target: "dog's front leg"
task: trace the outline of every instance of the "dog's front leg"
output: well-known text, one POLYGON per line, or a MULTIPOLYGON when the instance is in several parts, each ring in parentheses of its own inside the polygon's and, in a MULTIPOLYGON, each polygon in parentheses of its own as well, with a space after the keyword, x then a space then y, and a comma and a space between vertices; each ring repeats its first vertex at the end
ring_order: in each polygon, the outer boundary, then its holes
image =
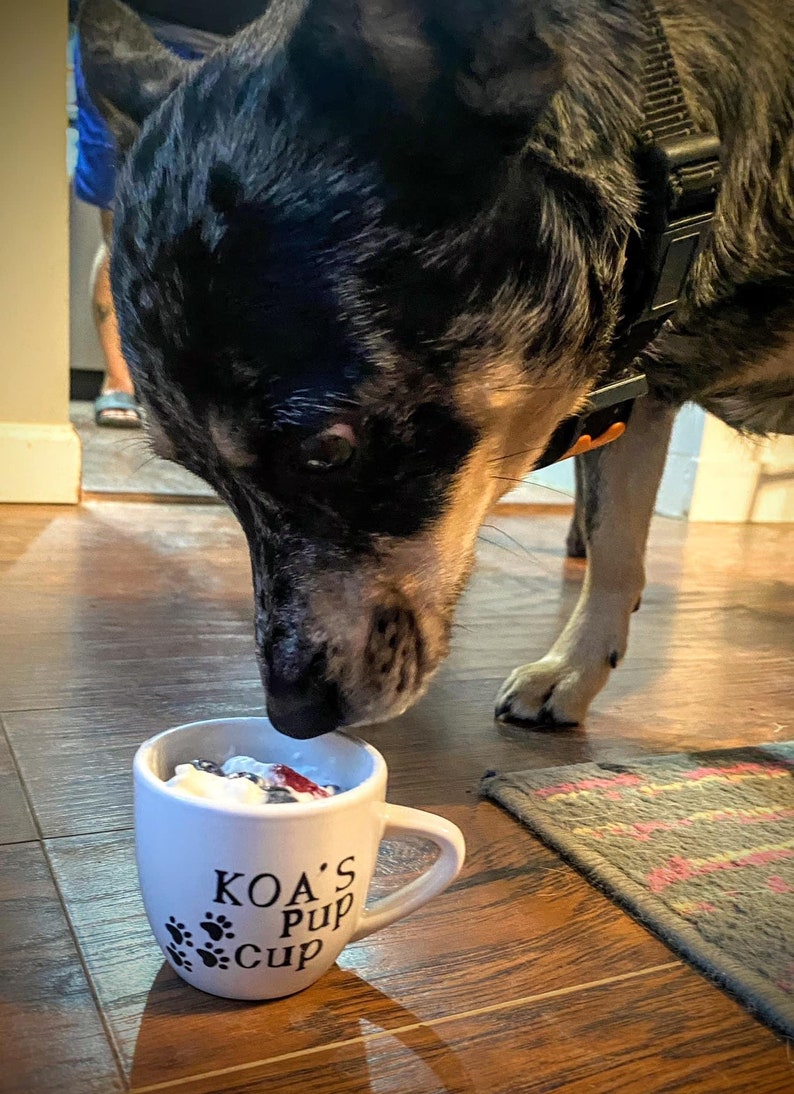
POLYGON ((548 654, 542 660, 516 669, 501 687, 496 706, 497 717, 550 726, 574 725, 583 721, 591 702, 626 652, 630 617, 638 605, 644 584, 644 553, 657 490, 662 474, 675 411, 645 396, 636 403, 626 433, 619 441, 582 457, 580 486, 584 505, 579 524, 585 537, 588 565, 580 597, 571 618, 548 654))

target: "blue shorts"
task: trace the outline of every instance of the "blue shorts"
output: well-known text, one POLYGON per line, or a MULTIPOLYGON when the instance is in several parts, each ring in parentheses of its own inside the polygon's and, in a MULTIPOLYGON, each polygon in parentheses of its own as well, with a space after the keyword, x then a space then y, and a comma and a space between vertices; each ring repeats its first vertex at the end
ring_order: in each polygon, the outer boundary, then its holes
MULTIPOLYGON (((75 193, 80 200, 103 209, 112 208, 116 174, 116 150, 114 140, 104 120, 88 94, 81 62, 79 40, 76 36, 74 44, 74 74, 77 115, 78 150, 74 176, 75 193)), ((187 60, 201 59, 202 54, 193 49, 181 44, 164 43, 173 53, 187 60)))

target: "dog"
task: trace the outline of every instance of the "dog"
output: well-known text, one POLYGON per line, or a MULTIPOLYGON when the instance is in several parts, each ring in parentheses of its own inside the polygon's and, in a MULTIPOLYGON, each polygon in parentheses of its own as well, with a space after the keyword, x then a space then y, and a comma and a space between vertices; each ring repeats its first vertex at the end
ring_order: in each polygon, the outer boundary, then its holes
MULTIPOLYGON (((639 0, 272 0, 264 16, 199 64, 184 63, 161 48, 140 20, 116 0, 85 0, 78 22, 88 86, 115 134, 121 157, 112 252, 112 283, 124 352, 147 410, 153 450, 205 479, 233 511, 247 536, 253 575, 256 647, 270 717, 281 731, 298 738, 393 717, 420 698, 447 651, 454 606, 471 572, 477 529, 498 498, 533 468, 561 422, 580 412, 610 366, 620 320, 627 245, 642 210, 634 150, 642 126, 643 8, 639 0)), ((626 652, 630 618, 642 595, 647 535, 675 412, 688 399, 749 434, 794 433, 794 11, 774 0, 659 0, 657 7, 693 118, 721 138, 722 181, 711 231, 694 261, 673 318, 640 357, 650 390, 635 405, 622 438, 577 458, 577 503, 568 550, 589 560, 579 603, 546 658, 514 670, 496 699, 498 717, 551 728, 577 724, 626 652)))

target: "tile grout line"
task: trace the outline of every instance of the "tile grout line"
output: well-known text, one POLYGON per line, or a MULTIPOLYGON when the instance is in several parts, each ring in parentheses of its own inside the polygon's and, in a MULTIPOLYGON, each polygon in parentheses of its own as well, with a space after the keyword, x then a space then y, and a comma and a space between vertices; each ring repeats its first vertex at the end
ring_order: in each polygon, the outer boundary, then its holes
POLYGON ((11 738, 7 731, 5 719, 8 712, 4 711, 0 713, 0 730, 7 746, 15 774, 18 780, 35 832, 35 841, 43 847, 43 835, 28 787, 23 775, 11 738))
MULTIPOLYGON (((28 714, 34 715, 48 713, 56 714, 60 713, 81 712, 95 709, 96 703, 92 704, 88 699, 84 699, 79 705, 51 705, 43 707, 28 707, 16 708, 8 705, 4 705, 3 712, 7 717, 28 714)), ((236 686, 249 686, 261 692, 261 679, 252 675, 250 679, 246 678, 234 682, 236 686)), ((259 703, 251 703, 248 708, 258 714, 263 714, 264 707, 259 703)), ((105 695, 110 694, 114 696, 127 694, 123 688, 115 692, 104 691, 105 695)), ((222 659, 234 660, 237 654, 223 654, 222 659)), ((181 689, 183 691, 187 688, 198 686, 198 681, 184 685, 181 689)), ((496 674, 486 679, 497 683, 501 677, 496 674)), ((165 686, 176 688, 181 686, 177 684, 165 686)), ((185 660, 190 660, 189 656, 185 655, 185 660)), ((207 657, 216 660, 211 654, 207 657)), ((142 660, 140 657, 132 660, 142 660)), ((166 695, 166 701, 170 698, 166 695)), ((231 637, 238 637, 236 634, 231 637)), ((246 716, 244 713, 239 716, 246 716)))
POLYGON ((7 732, 5 720, 6 712, 0 711, 0 733, 6 745, 14 772, 21 788, 26 807, 35 833, 34 840, 28 841, 12 841, 13 843, 41 841, 41 832, 33 806, 32 800, 23 776, 9 733, 7 732))
POLYGON ((683 962, 678 960, 648 967, 611 977, 508 1000, 502 1002, 387 1029, 378 1030, 373 1033, 341 1040, 261 1059, 158 1083, 130 1087, 130 1094, 151 1094, 221 1077, 237 1075, 263 1067, 314 1055, 360 1043, 366 1043, 423 1029, 430 1029, 458 1020, 485 1015, 546 1000, 557 998, 647 976, 670 969, 681 967, 683 962))
POLYGON ((70 833, 61 833, 39 838, 38 831, 29 839, 6 840, 0 841, 0 847, 19 846, 28 843, 40 843, 45 840, 49 843, 54 843, 61 840, 95 836, 114 835, 134 832, 134 827, 131 825, 116 828, 92 830, 70 833))
POLYGON ((101 1003, 99 995, 81 946, 48 850, 45 840, 41 838, 42 851, 54 885, 88 988, 95 1005, 104 1032, 110 1048, 123 1090, 129 1090, 129 1083, 127 1079, 122 1054, 113 1029, 101 1003))
POLYGON ((111 1026, 102 1006, 81 947, 47 848, 39 820, 10 738, 6 730, 4 713, 0 713, 0 729, 8 747, 11 760, 26 802, 36 834, 36 841, 40 848, 63 914, 69 935, 72 941, 89 992, 97 1012, 107 1042, 110 1048, 114 1064, 123 1089, 128 1090, 129 1086, 122 1060, 121 1053, 111 1026))
POLYGON ((54 835, 43 837, 49 843, 65 839, 72 839, 80 837, 87 837, 134 832, 134 825, 126 825, 115 828, 102 829, 74 832, 64 832, 54 835))

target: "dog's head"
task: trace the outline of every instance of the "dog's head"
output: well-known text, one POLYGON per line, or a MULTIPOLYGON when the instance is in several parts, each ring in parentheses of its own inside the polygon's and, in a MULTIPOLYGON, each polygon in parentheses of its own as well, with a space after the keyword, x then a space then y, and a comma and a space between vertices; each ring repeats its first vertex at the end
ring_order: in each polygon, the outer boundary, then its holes
POLYGON ((617 265, 604 255, 605 201, 585 171, 563 169, 549 151, 553 126, 536 136, 563 77, 555 25, 544 26, 528 3, 445 0, 274 0, 267 15, 199 65, 187 65, 163 50, 136 17, 114 0, 85 0, 80 23, 86 79, 126 153, 116 192, 112 282, 125 354, 148 412, 155 450, 206 479, 237 514, 250 546, 255 592, 257 649, 271 717, 281 730, 299 737, 395 715, 419 697, 447 650, 453 608, 471 569, 477 529, 492 503, 533 466, 556 425, 582 402, 600 370, 614 317, 617 265))

